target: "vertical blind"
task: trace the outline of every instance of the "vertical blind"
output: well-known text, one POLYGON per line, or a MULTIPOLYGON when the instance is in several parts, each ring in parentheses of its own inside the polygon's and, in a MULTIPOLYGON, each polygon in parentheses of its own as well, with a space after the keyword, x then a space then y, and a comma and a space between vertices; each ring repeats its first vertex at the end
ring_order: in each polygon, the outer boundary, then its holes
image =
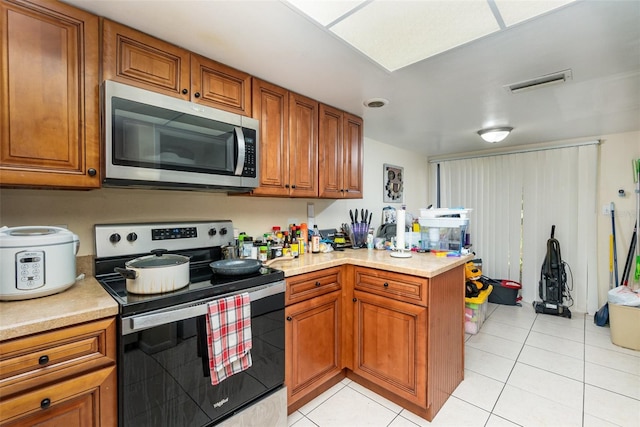
POLYGON ((572 310, 592 313, 597 310, 596 205, 598 148, 596 143, 568 147, 550 148, 536 151, 432 162, 429 167, 432 200, 439 189, 441 207, 460 207, 471 208, 469 231, 473 250, 482 261, 483 273, 490 278, 515 280, 521 283, 523 300, 528 304, 539 299, 538 284, 552 225, 555 225, 555 237, 560 243, 562 260, 567 263, 567 285, 573 288, 571 295, 574 302, 572 310))

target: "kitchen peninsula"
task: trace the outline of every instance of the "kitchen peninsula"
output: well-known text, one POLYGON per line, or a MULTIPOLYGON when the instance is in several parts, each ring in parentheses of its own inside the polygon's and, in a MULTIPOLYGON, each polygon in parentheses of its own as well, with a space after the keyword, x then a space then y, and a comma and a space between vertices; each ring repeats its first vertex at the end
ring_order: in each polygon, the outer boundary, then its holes
MULTIPOLYGON (((348 250, 323 254, 306 254, 294 259, 278 261, 272 266, 284 270, 287 283, 285 298, 285 322, 286 382, 288 393, 288 410, 292 412, 338 382, 346 376, 431 421, 463 378, 464 366, 464 263, 472 257, 437 257, 433 254, 415 254, 409 259, 390 258, 389 251, 348 250)), ((92 277, 80 281, 63 293, 33 300, 0 303, 0 329, 3 345, 56 328, 61 331, 91 320, 115 315, 116 306, 92 277), (55 310, 41 310, 37 308, 55 301, 55 310), (43 313, 40 320, 34 313, 43 313)))
POLYGON ((407 409, 429 420, 434 417, 464 377, 464 264, 472 257, 438 257, 433 254, 414 253, 411 258, 391 258, 389 251, 347 250, 323 254, 304 255, 296 259, 279 261, 274 266, 284 271, 287 283, 285 301, 286 370, 285 380, 288 390, 288 412, 292 412, 311 400, 346 376, 407 409))

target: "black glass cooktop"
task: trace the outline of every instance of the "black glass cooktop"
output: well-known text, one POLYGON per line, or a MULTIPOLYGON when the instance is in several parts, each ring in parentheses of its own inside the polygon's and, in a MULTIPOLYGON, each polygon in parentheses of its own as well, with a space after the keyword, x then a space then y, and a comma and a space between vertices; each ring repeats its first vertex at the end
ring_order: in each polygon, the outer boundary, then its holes
POLYGON ((190 274, 190 283, 185 287, 171 292, 145 295, 129 293, 126 290, 126 281, 121 275, 113 275, 97 276, 98 280, 120 305, 120 314, 124 316, 136 314, 168 307, 175 305, 217 296, 240 290, 246 289, 284 280, 284 272, 268 267, 263 267, 258 272, 247 275, 237 276, 223 276, 214 274, 208 265, 191 269, 190 274))

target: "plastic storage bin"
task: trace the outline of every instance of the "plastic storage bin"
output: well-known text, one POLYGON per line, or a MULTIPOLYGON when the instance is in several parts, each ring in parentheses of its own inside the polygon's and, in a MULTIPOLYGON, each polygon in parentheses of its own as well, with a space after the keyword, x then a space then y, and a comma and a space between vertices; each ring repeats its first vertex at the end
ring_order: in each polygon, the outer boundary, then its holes
POLYGON ((640 307, 635 307, 609 303, 609 317, 611 338, 611 342, 616 345, 635 350, 640 350, 640 307))
POLYGON ((477 334, 481 327, 486 317, 488 298, 494 288, 490 285, 487 289, 480 291, 480 293, 477 297, 469 298, 465 298, 465 332, 471 334, 477 334))

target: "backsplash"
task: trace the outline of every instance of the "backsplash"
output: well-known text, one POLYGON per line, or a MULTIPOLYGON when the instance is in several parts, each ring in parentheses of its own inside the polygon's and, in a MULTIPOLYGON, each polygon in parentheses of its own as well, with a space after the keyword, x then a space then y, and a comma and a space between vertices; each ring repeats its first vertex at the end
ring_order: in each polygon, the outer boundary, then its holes
MULTIPOLYGON (((374 213, 371 226, 375 228, 380 225, 382 208, 390 204, 383 201, 383 164, 388 163, 404 167, 405 183, 404 199, 409 211, 417 213, 419 208, 427 207, 427 158, 389 145, 365 138, 364 169, 363 173, 364 194, 362 199, 342 200, 228 196, 224 193, 216 193, 191 191, 155 190, 120 188, 105 188, 89 191, 22 189, 0 189, 0 225, 12 226, 25 225, 63 225, 80 236, 79 256, 91 255, 95 253, 93 230, 94 224, 105 223, 208 220, 229 219, 233 221, 234 227, 251 235, 259 235, 269 231, 273 225, 285 226, 292 220, 297 223, 307 222, 307 203, 313 203, 316 221, 320 228, 338 228, 341 223, 349 222, 348 209, 367 209, 374 213)), ((399 202, 391 205, 399 206, 399 202)))

